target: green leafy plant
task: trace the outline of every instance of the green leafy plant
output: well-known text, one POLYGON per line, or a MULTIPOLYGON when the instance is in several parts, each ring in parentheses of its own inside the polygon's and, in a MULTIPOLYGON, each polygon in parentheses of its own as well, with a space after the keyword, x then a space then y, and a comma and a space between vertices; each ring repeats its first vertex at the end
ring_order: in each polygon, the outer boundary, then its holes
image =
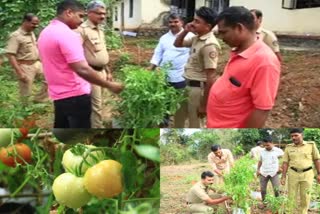
POLYGON ((250 187, 250 183, 253 182, 255 169, 252 167, 254 163, 254 161, 247 155, 248 156, 243 156, 243 157, 236 161, 234 166, 231 170, 230 173, 225 175, 224 178, 225 179, 224 188, 226 193, 231 196, 234 202, 234 207, 242 209, 246 212, 248 212, 250 208, 252 201, 250 198, 250 194, 251 192, 250 187))
POLYGON ((122 69, 126 76, 125 79, 125 89, 120 94, 120 99, 114 102, 114 109, 116 113, 115 118, 120 126, 126 128, 153 127, 157 127, 163 120, 166 115, 171 115, 175 113, 179 106, 179 103, 184 100, 183 91, 179 91, 168 85, 166 79, 166 72, 162 70, 155 72, 151 72, 141 67, 135 66, 127 66, 122 69))
POLYGON ((119 49, 123 47, 123 41, 121 35, 117 32, 110 29, 108 29, 105 31, 106 39, 105 37, 107 48, 110 49, 119 49))
POLYGON ((268 211, 269 209, 272 213, 276 213, 281 214, 285 213, 286 209, 288 209, 289 201, 289 199, 285 196, 281 195, 281 196, 276 197, 273 195, 267 194, 264 203, 266 204, 268 211))

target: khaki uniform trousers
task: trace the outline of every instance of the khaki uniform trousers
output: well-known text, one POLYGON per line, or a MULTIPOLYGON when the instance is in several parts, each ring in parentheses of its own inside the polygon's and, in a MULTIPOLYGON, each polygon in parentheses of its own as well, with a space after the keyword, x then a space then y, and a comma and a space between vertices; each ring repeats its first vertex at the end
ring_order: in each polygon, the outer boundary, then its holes
POLYGON ((186 117, 188 120, 189 124, 189 128, 198 128, 202 127, 205 123, 202 119, 198 117, 198 109, 203 98, 204 92, 204 88, 202 87, 192 87, 188 86, 186 87, 187 93, 187 100, 182 104, 181 109, 176 113, 175 120, 179 121, 175 123, 175 127, 185 127, 184 124, 186 117))
MULTIPOLYGON (((91 123, 91 127, 94 128, 103 128, 102 108, 103 106, 103 87, 93 84, 91 84, 92 89, 91 90, 91 100, 92 104, 91 123)), ((106 71, 104 70, 100 71, 97 71, 97 73, 102 79, 106 79, 106 71)))
MULTIPOLYGON (((217 205, 207 205, 203 203, 196 203, 194 204, 189 204, 188 207, 189 211, 193 214, 213 214, 217 213, 217 209, 218 210, 226 212, 227 208, 226 209, 225 203, 221 203, 217 205)), ((221 198, 221 196, 220 194, 212 193, 214 194, 209 194, 210 198, 215 199, 221 198)))
MULTIPOLYGON (((180 107, 176 112, 174 116, 174 127, 172 128, 184 128, 185 126, 185 122, 187 118, 188 113, 188 109, 187 107, 188 103, 187 99, 182 102, 180 107)), ((188 96, 187 92, 186 90, 185 94, 186 98, 188 96)), ((181 89, 175 89, 178 90, 183 90, 181 89)))
POLYGON ((297 213, 302 214, 307 214, 311 198, 310 191, 311 190, 314 176, 313 170, 311 170, 304 172, 300 173, 296 172, 289 168, 288 171, 288 195, 289 199, 294 201, 297 202, 298 200, 298 192, 300 195, 300 205, 296 205, 296 206, 292 211, 292 207, 289 211, 289 213, 294 213, 293 210, 298 210, 297 213))
POLYGON ((42 81, 42 85, 40 89, 37 93, 35 93, 33 100, 36 102, 43 102, 48 96, 47 89, 47 85, 44 79, 43 71, 42 69, 42 65, 40 61, 38 61, 30 65, 24 64, 20 64, 21 69, 24 71, 27 78, 27 79, 26 83, 20 80, 18 81, 19 87, 19 92, 22 103, 27 103, 30 96, 31 96, 33 83, 36 77, 37 77, 42 81))

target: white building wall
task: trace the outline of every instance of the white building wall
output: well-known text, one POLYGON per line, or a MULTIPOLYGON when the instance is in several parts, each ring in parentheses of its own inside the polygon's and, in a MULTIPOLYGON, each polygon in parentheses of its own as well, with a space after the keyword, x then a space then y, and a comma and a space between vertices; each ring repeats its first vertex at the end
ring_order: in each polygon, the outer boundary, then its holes
POLYGON ((133 17, 129 18, 129 0, 122 0, 124 1, 120 1, 116 4, 118 17, 117 21, 115 21, 115 14, 113 17, 113 27, 116 28, 120 29, 121 27, 121 2, 124 2, 124 28, 128 30, 137 28, 142 24, 150 23, 158 17, 160 13, 167 11, 170 11, 170 6, 164 3, 160 0, 133 0, 134 3, 133 8, 133 17))
POLYGON ((144 25, 144 23, 149 23, 151 22, 158 17, 160 13, 168 11, 170 11, 170 6, 164 3, 160 0, 141 0, 142 2, 142 14, 141 21, 144 25))
POLYGON ((230 6, 244 6, 250 9, 260 9, 263 13, 264 16, 263 21, 263 26, 267 29, 280 33, 286 34, 290 34, 307 35, 307 34, 314 35, 320 35, 320 25, 315 23, 320 19, 320 8, 296 9, 290 10, 282 8, 282 1, 280 0, 243 0, 230 0, 230 6))
MULTIPOLYGON (((124 2, 124 28, 127 29, 134 29, 140 26, 142 19, 142 8, 141 1, 143 0, 133 0, 133 17, 129 17, 130 7, 129 2, 131 1, 127 0, 123 0, 122 2, 124 2)), ((113 17, 114 22, 113 24, 114 28, 121 28, 121 1, 116 4, 116 5, 118 13, 118 19, 119 20, 115 21, 115 17, 113 17)))

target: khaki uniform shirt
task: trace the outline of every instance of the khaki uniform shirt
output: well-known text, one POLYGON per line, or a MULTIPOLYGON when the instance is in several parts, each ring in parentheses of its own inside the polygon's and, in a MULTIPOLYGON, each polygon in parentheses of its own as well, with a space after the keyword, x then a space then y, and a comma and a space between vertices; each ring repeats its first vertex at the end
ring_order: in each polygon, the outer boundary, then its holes
POLYGON ((232 154, 230 150, 226 149, 221 149, 222 153, 222 154, 221 158, 217 157, 213 152, 209 153, 208 158, 208 160, 213 169, 213 171, 217 169, 228 173, 228 171, 229 173, 232 166, 233 168, 234 163, 234 159, 232 154))
POLYGON ((205 200, 210 199, 208 192, 210 189, 210 187, 208 185, 207 187, 200 181, 199 181, 191 188, 187 194, 186 200, 190 203, 203 203, 205 200))
POLYGON ((257 31, 258 38, 262 40, 266 44, 276 53, 276 52, 280 52, 280 49, 278 41, 276 35, 271 31, 267 30, 263 28, 259 28, 257 31))
POLYGON ((84 51, 84 52, 86 59, 90 65, 101 67, 105 66, 109 61, 109 56, 106 47, 104 31, 99 27, 95 26, 90 20, 88 20, 81 24, 81 25, 76 31, 80 33, 83 41, 84 51))
POLYGON ((252 158, 258 161, 260 160, 260 156, 261 152, 265 149, 263 147, 257 146, 255 147, 250 150, 250 154, 252 158))
POLYGON ((7 45, 5 49, 5 53, 15 55, 17 60, 38 60, 39 58, 39 53, 37 48, 37 44, 35 34, 32 32, 27 32, 25 31, 21 28, 10 34, 9 39, 7 45))
POLYGON ((315 160, 319 160, 320 158, 319 152, 314 142, 310 142, 304 141, 302 146, 297 146, 294 144, 289 144, 287 145, 284 153, 283 162, 287 162, 289 166, 290 167, 294 167, 301 170, 309 167, 313 165, 313 161, 315 160))
POLYGON ((186 40, 184 40, 183 45, 185 47, 190 47, 190 56, 187 63, 185 67, 185 71, 184 76, 186 79, 206 82, 207 76, 203 69, 216 69, 218 60, 218 53, 220 46, 216 38, 213 33, 214 32, 210 32, 200 37, 196 36, 186 40))

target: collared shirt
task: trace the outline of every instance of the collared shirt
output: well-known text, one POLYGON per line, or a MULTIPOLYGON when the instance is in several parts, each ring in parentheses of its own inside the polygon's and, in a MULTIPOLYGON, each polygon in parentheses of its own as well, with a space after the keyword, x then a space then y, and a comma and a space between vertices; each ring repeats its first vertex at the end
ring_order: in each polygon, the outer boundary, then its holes
POLYGON ((260 155, 261 151, 265 150, 264 149, 263 147, 257 146, 255 147, 250 150, 250 153, 251 157, 252 157, 256 160, 260 160, 260 155))
POLYGON ((39 56, 35 34, 32 32, 27 32, 25 31, 21 28, 10 34, 9 39, 7 43, 7 45, 5 49, 5 53, 11 54, 15 55, 17 60, 38 60, 39 56))
POLYGON ((56 19, 54 19, 40 34, 38 44, 40 55, 43 65, 44 73, 48 86, 49 95, 53 100, 57 100, 86 94, 90 94, 91 88, 90 83, 82 78, 71 68, 69 64, 82 61, 86 62, 82 45, 80 35, 72 30, 64 23, 56 19))
POLYGON ((265 29, 261 27, 256 32, 259 39, 260 39, 267 45, 271 48, 273 52, 278 53, 276 52, 280 52, 280 49, 277 37, 276 36, 273 32, 265 29))
POLYGON ((200 181, 195 184, 194 185, 189 191, 186 198, 187 202, 192 203, 202 203, 208 199, 210 199, 210 195, 209 197, 208 192, 210 188, 207 185, 207 187, 200 181))
POLYGON ((232 52, 223 74, 213 85, 210 90, 207 107, 207 128, 240 128, 244 127, 250 114, 256 109, 265 110, 271 110, 274 104, 277 93, 280 77, 280 63, 276 56, 268 46, 258 39, 254 44, 244 51, 240 53, 232 52), (230 79, 235 80, 242 85, 233 83, 230 79))
MULTIPOLYGON (((183 75, 184 71, 184 67, 187 62, 189 55, 190 48, 186 48, 180 47, 178 48, 173 45, 176 38, 180 32, 184 31, 182 30, 177 34, 175 35, 170 31, 162 36, 161 37, 157 46, 154 51, 153 57, 150 62, 151 63, 157 66, 165 66, 169 63, 170 68, 168 71, 168 82, 172 82, 172 83, 184 81, 183 75)), ((192 38, 195 34, 188 33, 185 38, 188 39, 192 38)))
POLYGON ((234 159, 232 154, 230 150, 228 149, 221 149, 222 153, 222 154, 221 158, 215 155, 213 152, 209 153, 208 157, 208 161, 212 167, 212 169, 213 171, 217 169, 226 173, 230 172, 231 167, 233 167, 234 163, 234 159))
POLYGON ((183 45, 185 47, 191 47, 190 52, 190 56, 187 63, 185 67, 185 71, 184 76, 186 79, 207 82, 207 74, 203 71, 206 69, 217 69, 218 55, 220 46, 217 40, 212 31, 210 32, 200 37, 199 36, 195 36, 188 40, 184 40, 183 45))
POLYGON ((313 142, 303 141, 302 145, 301 146, 297 146, 294 144, 289 144, 287 145, 284 153, 283 162, 287 162, 289 165, 289 167, 294 167, 298 169, 305 169, 313 165, 313 161, 318 160, 320 159, 319 151, 318 150, 315 143, 313 142))
POLYGON ((109 55, 107 51, 104 32, 100 27, 95 25, 89 20, 88 20, 81 24, 81 25, 76 31, 80 33, 81 34, 84 50, 84 52, 86 59, 90 65, 101 67, 105 66, 109 61, 109 55))
POLYGON ((279 167, 279 157, 283 156, 284 153, 280 148, 274 147, 269 151, 265 149, 264 148, 262 152, 261 150, 260 162, 261 160, 262 164, 260 168, 260 173, 265 177, 270 176, 272 177, 276 175, 278 171, 279 167))

